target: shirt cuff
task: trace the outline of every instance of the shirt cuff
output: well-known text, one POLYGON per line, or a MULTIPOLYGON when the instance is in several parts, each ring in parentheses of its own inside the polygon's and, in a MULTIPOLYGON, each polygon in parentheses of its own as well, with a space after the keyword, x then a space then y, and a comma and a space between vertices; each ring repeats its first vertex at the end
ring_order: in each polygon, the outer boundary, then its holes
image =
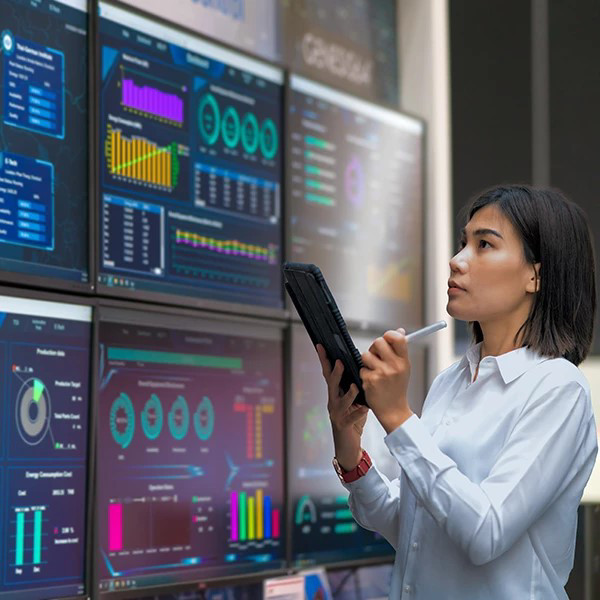
POLYGON ((368 503, 375 500, 388 491, 388 487, 381 474, 373 464, 364 475, 352 483, 342 483, 345 488, 359 501, 363 503, 368 503))

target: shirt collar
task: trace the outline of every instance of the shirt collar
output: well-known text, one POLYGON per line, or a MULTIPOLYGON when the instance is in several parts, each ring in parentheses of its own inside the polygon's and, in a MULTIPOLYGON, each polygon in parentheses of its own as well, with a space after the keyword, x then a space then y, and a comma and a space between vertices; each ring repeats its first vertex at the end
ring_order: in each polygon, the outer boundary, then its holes
MULTIPOLYGON (((490 356, 486 358, 495 363, 505 384, 510 383, 538 364, 549 359, 535 351, 526 347, 522 347, 498 356, 490 356)), ((470 347, 461 361, 460 366, 463 367, 469 366, 472 379, 480 361, 481 347, 481 342, 470 347)))

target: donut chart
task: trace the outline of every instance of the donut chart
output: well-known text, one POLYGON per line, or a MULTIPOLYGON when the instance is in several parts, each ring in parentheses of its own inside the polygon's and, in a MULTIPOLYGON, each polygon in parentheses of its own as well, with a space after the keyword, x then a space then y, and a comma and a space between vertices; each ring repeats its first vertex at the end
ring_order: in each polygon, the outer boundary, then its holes
POLYGON ((168 425, 173 438, 179 441, 183 439, 187 434, 189 427, 190 415, 187 403, 184 397, 180 395, 174 402, 168 415, 168 425))
POLYGON ((31 446, 39 444, 45 437, 49 429, 51 414, 51 405, 49 393, 45 385, 40 379, 35 378, 31 378, 23 383, 17 395, 15 415, 17 427, 19 434, 25 443, 31 446))
POLYGON ((154 440, 158 438, 163 428, 163 411, 161 402, 159 398, 156 394, 152 394, 150 398, 147 401, 141 414, 141 418, 142 428, 146 437, 150 440, 154 440))
POLYGON ((198 124, 201 135, 205 143, 212 145, 218 140, 221 125, 220 120, 220 113, 219 106, 213 94, 207 93, 200 101, 198 108, 198 124))
POLYGON ((110 412, 110 428, 112 436, 115 441, 121 448, 126 449, 131 443, 133 439, 135 431, 135 414, 132 402, 128 395, 123 392, 113 401, 110 412))
POLYGON ((214 429, 215 416, 213 404, 208 396, 204 396, 200 403, 198 405, 193 417, 195 431, 199 439, 206 442, 212 436, 214 429))

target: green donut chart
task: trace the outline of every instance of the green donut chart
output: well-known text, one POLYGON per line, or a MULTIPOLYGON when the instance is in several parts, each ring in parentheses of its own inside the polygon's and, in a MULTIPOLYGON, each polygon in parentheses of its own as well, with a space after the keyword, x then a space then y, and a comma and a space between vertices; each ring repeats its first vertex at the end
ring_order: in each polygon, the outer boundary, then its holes
POLYGON ((260 145, 261 151, 264 157, 270 160, 274 158, 278 149, 278 135, 276 126, 273 120, 268 117, 262 124, 260 135, 260 145))
POLYGON ((182 440, 188 434, 190 417, 188 405, 184 397, 180 395, 174 402, 168 415, 168 423, 171 434, 178 441, 182 440))
POLYGON ((163 411, 161 402, 159 398, 156 394, 152 394, 146 403, 141 414, 141 422, 144 433, 149 440, 154 440, 158 438, 162 430, 163 424, 163 411))
POLYGON ((240 119, 237 110, 232 106, 228 106, 225 110, 223 115, 221 128, 223 140, 226 146, 231 149, 236 147, 240 138, 240 119))
POLYGON ((209 397, 204 396, 196 410, 193 417, 195 431, 199 439, 206 442, 211 437, 214 430, 215 414, 213 405, 209 397))
POLYGON ((110 411, 109 421, 111 433, 116 443, 124 449, 130 445, 133 439, 135 431, 135 413, 132 401, 126 393, 122 392, 113 402, 110 411))
POLYGON ((212 145, 218 140, 221 126, 220 110, 216 98, 208 92, 200 101, 198 108, 198 124, 201 135, 205 143, 212 145))
POLYGON ((242 143, 245 151, 249 154, 253 154, 258 150, 260 132, 257 119, 253 113, 246 113, 242 121, 241 132, 242 143))

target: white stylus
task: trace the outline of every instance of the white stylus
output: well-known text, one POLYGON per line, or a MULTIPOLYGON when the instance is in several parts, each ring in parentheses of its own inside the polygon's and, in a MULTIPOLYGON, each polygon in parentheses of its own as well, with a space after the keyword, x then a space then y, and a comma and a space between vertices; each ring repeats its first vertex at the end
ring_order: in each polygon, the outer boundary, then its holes
POLYGON ((447 323, 443 319, 434 323, 423 328, 410 333, 406 335, 406 341, 413 341, 428 335, 444 328, 447 327, 447 323))

